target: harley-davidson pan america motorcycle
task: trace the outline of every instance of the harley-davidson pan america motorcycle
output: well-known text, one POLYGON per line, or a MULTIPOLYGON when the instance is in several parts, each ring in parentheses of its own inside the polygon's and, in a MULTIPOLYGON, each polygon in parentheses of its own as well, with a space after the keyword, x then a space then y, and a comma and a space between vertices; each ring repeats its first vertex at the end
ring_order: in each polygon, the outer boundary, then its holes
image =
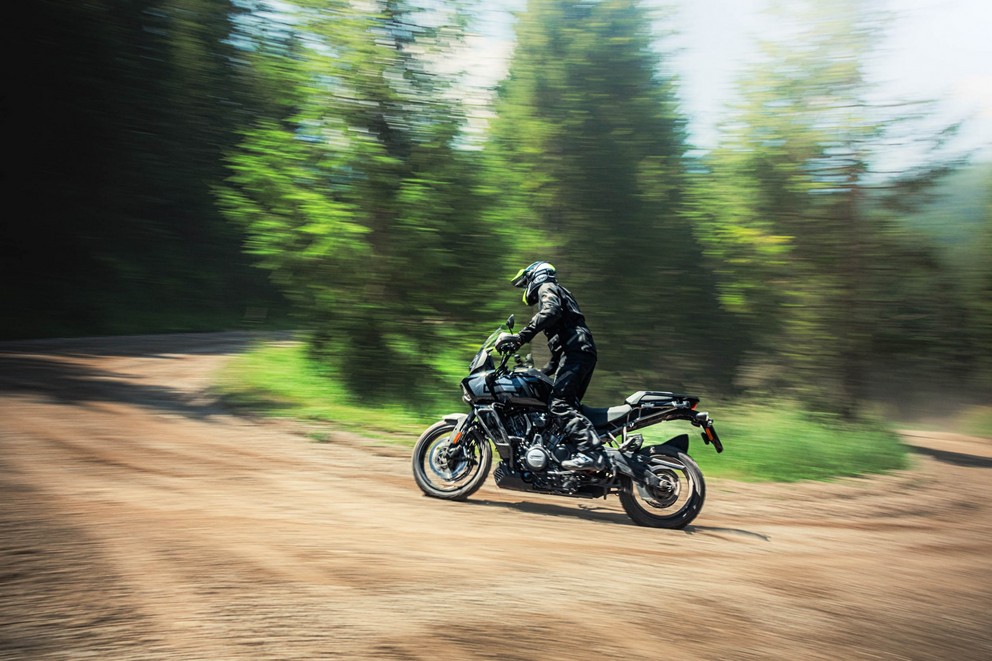
MULTIPOLYGON (((642 435, 632 432, 664 421, 685 420, 700 428, 703 441, 722 453, 722 444, 707 413, 695 411, 700 399, 670 392, 640 391, 631 395, 620 405, 607 408, 582 407, 582 413, 590 419, 603 442, 609 466, 600 472, 569 472, 559 465, 575 452, 548 408, 553 381, 516 353, 514 368, 507 367, 511 353, 498 354, 494 348, 503 330, 502 326, 490 335, 471 362, 468 376, 460 382, 464 401, 471 406, 471 412, 450 414, 424 431, 415 445, 412 464, 415 482, 426 495, 449 500, 464 500, 480 488, 490 471, 493 445, 500 458, 493 475, 498 488, 582 498, 600 498, 616 492, 626 513, 636 524, 662 528, 685 528, 699 513, 705 500, 705 484, 699 467, 688 455, 689 436, 681 433, 662 444, 645 446, 642 435), (500 357, 497 366, 492 355, 500 357)), ((512 331, 514 320, 512 314, 505 325, 512 331)))

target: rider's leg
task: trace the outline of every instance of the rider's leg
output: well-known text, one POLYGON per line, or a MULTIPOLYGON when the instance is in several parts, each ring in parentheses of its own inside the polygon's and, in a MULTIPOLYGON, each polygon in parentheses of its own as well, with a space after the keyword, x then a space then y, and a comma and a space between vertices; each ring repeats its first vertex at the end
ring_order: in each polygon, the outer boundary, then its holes
POLYGON ((578 453, 570 459, 562 462, 562 466, 568 470, 602 470, 606 464, 600 441, 591 422, 578 411, 579 401, 589 384, 596 362, 596 355, 584 352, 570 352, 564 354, 557 373, 551 398, 550 411, 561 423, 566 435, 577 445, 578 453))

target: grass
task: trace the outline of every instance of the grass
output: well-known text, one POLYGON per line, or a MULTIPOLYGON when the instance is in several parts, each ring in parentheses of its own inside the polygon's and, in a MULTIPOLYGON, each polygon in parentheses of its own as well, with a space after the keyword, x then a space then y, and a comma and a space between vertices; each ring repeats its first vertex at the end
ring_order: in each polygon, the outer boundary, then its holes
MULTIPOLYGON (((647 443, 659 443, 682 432, 690 435, 690 452, 707 475, 752 481, 776 481, 821 480, 901 469, 908 466, 908 452, 895 433, 879 422, 849 422, 834 416, 806 412, 791 404, 764 406, 738 403, 709 409, 726 450, 721 455, 702 443, 698 429, 684 422, 663 423, 643 430, 647 443)), ((456 404, 435 404, 420 412, 397 406, 371 406, 354 400, 326 369, 309 362, 301 342, 263 344, 229 361, 215 386, 227 401, 269 415, 323 421, 370 438, 412 445, 423 429, 445 413, 465 408, 456 404)), ((992 408, 976 419, 980 425, 992 423, 992 408)), ((451 402, 457 402, 457 384, 453 381, 451 402)), ((324 436, 312 440, 325 443, 324 436)))
POLYGON ((662 442, 680 433, 689 433, 690 453, 697 461, 705 474, 749 481, 778 481, 821 480, 908 468, 908 450, 900 441, 898 435, 879 422, 850 422, 834 416, 803 411, 793 404, 784 403, 777 406, 736 404, 709 410, 725 449, 720 455, 701 441, 699 430, 686 423, 679 422, 665 423, 643 430, 646 442, 662 442))
MULTIPOLYGON (((411 445, 425 428, 441 415, 453 411, 452 406, 436 407, 420 412, 411 411, 400 406, 372 406, 356 401, 325 369, 308 360, 303 344, 298 342, 261 344, 229 361, 217 379, 215 390, 230 404, 266 415, 327 422, 370 438, 389 441, 408 439, 411 445)), ((457 383, 451 393, 457 398, 457 383)))

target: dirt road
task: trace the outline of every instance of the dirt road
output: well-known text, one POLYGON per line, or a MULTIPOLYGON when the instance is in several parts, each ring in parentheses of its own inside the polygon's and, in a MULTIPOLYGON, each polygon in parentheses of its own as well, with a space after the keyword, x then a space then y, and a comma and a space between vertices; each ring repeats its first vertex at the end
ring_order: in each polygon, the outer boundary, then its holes
POLYGON ((693 527, 681 533, 631 526, 616 501, 576 501, 498 491, 489 483, 468 503, 447 503, 423 497, 412 482, 405 450, 374 448, 340 434, 330 443, 316 443, 291 424, 234 417, 206 394, 213 372, 248 340, 243 334, 213 334, 0 344, 0 659, 296 659, 329 658, 468 659, 992 659, 992 442, 960 437, 907 436, 919 449, 911 471, 875 478, 825 484, 757 485, 710 479, 706 506, 693 527))

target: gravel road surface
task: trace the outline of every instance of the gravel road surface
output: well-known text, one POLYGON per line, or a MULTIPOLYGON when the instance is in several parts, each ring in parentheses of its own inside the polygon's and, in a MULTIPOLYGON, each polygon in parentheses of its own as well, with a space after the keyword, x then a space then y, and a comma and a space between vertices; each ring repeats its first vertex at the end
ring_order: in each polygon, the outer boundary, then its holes
POLYGON ((407 451, 336 432, 325 444, 313 441, 301 423, 246 418, 227 411, 208 393, 214 371, 253 339, 248 334, 226 333, 39 341, 0 344, 0 658, 5 659, 811 659, 992 659, 992 440, 910 431, 905 438, 916 448, 912 469, 880 477, 790 485, 749 484, 710 478, 704 511, 686 531, 652 530, 631 525, 616 500, 584 501, 500 491, 489 482, 467 503, 449 503, 423 497, 412 481, 407 451))

